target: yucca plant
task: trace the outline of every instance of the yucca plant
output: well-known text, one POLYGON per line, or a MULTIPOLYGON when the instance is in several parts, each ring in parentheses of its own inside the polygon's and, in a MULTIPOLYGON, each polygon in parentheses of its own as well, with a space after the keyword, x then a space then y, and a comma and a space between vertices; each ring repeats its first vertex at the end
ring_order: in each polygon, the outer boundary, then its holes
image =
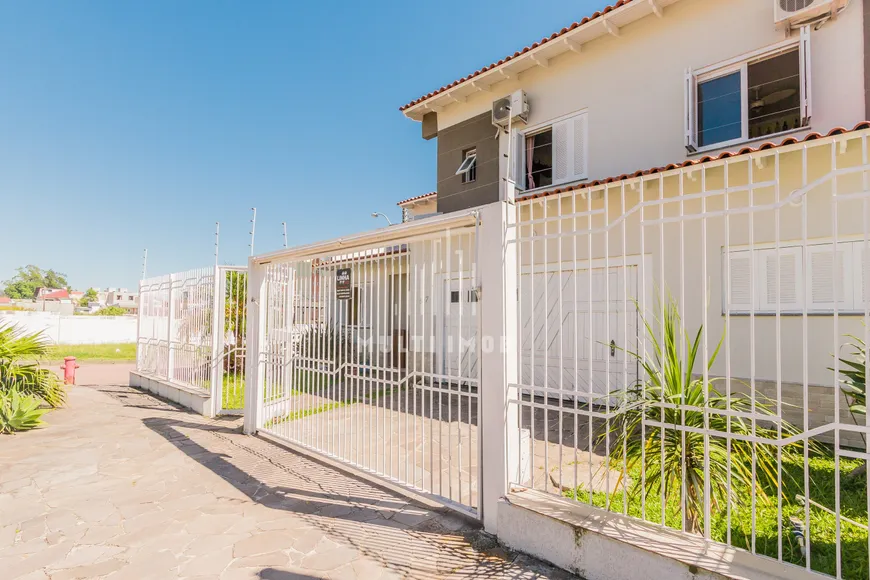
POLYGON ((851 358, 838 358, 844 366, 839 369, 841 390, 846 396, 850 411, 856 421, 858 416, 866 416, 866 345, 863 340, 853 335, 845 335, 851 341, 844 345, 851 348, 851 358))
POLYGON ((49 354, 50 342, 43 332, 28 333, 13 325, 0 325, 0 392, 5 393, 16 390, 22 395, 31 395, 54 407, 62 405, 65 401, 65 390, 55 373, 41 366, 38 361, 49 354))
POLYGON ((0 434, 5 434, 37 428, 43 424, 41 417, 50 409, 40 408, 41 402, 37 397, 20 393, 17 388, 14 387, 7 391, 0 391, 0 434))
MULTIPOLYGON (((662 493, 666 504, 678 504, 685 488, 684 530, 702 534, 705 497, 705 464, 709 471, 710 502, 713 510, 724 509, 725 505, 744 506, 750 499, 749 489, 755 488, 757 497, 763 501, 768 499, 765 490, 777 485, 775 448, 732 438, 730 446, 725 437, 708 436, 692 429, 705 430, 709 433, 723 433, 730 432, 739 436, 753 435, 753 425, 749 420, 716 412, 728 409, 737 412, 773 415, 769 404, 756 398, 754 409, 750 398, 734 393, 728 399, 714 387, 717 379, 709 379, 706 386, 698 373, 712 368, 725 337, 724 333, 707 361, 698 359, 704 327, 699 327, 693 339, 685 328, 676 303, 671 298, 663 309, 661 320, 656 319, 658 330, 640 312, 648 337, 649 353, 627 353, 637 359, 645 376, 625 395, 624 412, 603 436, 614 437, 610 455, 612 464, 626 459, 626 472, 640 464, 645 473, 644 481, 634 481, 629 493, 657 497, 662 493), (663 423, 666 428, 648 426, 641 430, 643 419, 663 423), (753 479, 753 459, 756 475, 753 479)), ((777 439, 776 430, 756 424, 754 435, 777 439)), ((783 430, 791 434, 793 427, 783 423, 783 430)), ((627 485, 621 476, 619 485, 627 485)))
MULTIPOLYGON (((844 346, 849 347, 851 358, 838 358, 842 365, 839 370, 841 377, 839 378, 841 392, 845 395, 849 410, 856 425, 862 424, 866 419, 866 343, 856 335, 845 335, 849 341, 844 346)), ((865 473, 867 468, 866 461, 854 469, 847 475, 847 479, 853 479, 865 473)), ((861 433, 862 440, 866 436, 861 433)), ((834 369, 829 367, 832 372, 834 369)))

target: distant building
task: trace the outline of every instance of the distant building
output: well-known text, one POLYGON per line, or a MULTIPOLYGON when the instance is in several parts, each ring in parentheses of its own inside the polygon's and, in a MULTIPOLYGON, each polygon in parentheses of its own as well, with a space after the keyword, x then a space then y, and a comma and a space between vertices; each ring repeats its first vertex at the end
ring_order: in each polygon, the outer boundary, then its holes
POLYGON ((35 300, 40 301, 51 301, 70 300, 70 294, 68 290, 64 289, 58 289, 41 287, 36 290, 35 300))
POLYGON ((117 306, 125 309, 130 314, 138 314, 138 304, 139 300, 138 293, 128 291, 127 289, 122 288, 120 289, 108 289, 106 293, 105 306, 117 306))

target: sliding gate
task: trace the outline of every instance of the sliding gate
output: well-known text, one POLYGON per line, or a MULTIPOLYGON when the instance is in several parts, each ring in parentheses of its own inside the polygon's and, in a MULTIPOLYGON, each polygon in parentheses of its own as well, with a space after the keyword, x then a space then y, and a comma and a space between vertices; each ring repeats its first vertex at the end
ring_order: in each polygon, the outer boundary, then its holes
POLYGON ((458 510, 477 515, 479 497, 479 348, 475 216, 468 213, 450 227, 409 223, 376 232, 368 243, 335 242, 254 258, 259 297, 258 371, 254 378, 262 404, 257 420, 258 430, 318 452, 429 495, 458 510))

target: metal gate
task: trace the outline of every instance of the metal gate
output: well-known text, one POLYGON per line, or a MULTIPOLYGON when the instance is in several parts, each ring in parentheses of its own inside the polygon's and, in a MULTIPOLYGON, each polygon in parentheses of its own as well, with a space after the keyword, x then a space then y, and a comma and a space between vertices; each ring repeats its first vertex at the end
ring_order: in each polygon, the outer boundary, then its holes
POLYGON ((244 407, 246 355, 246 341, 247 317, 246 306, 248 275, 246 267, 219 266, 216 291, 218 296, 217 327, 223 331, 215 334, 215 358, 213 399, 217 414, 242 414, 244 407))
POLYGON ((259 335, 257 384, 262 406, 257 422, 259 430, 326 455, 431 496, 456 509, 477 516, 479 497, 479 353, 476 223, 476 214, 465 214, 457 227, 405 224, 373 233, 373 241, 352 244, 345 242, 327 243, 253 259, 261 304, 258 310, 259 335))
POLYGON ((140 281, 140 307, 138 317, 137 352, 137 368, 139 372, 176 385, 212 393, 210 414, 241 414, 244 407, 245 378, 247 269, 243 267, 220 266, 201 268, 140 281))

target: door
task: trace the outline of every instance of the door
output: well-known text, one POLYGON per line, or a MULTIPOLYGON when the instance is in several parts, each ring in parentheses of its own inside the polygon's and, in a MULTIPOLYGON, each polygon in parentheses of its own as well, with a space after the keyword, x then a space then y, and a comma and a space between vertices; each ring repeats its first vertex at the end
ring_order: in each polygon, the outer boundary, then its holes
POLYGON ((476 379, 478 372, 478 294, 473 290, 471 278, 464 278, 460 281, 455 279, 444 282, 445 292, 443 301, 446 314, 443 318, 441 342, 442 373, 451 377, 458 377, 476 379))
MULTIPOLYGON (((608 395, 614 395, 633 385, 637 378, 637 360, 628 352, 636 352, 638 327, 638 317, 634 302, 638 289, 637 266, 581 269, 574 271, 525 272, 520 276, 521 324, 520 347, 522 359, 521 382, 526 385, 560 390, 585 401, 592 392, 593 402, 604 404, 608 395)), ((617 398, 610 396, 612 404, 617 398)))

